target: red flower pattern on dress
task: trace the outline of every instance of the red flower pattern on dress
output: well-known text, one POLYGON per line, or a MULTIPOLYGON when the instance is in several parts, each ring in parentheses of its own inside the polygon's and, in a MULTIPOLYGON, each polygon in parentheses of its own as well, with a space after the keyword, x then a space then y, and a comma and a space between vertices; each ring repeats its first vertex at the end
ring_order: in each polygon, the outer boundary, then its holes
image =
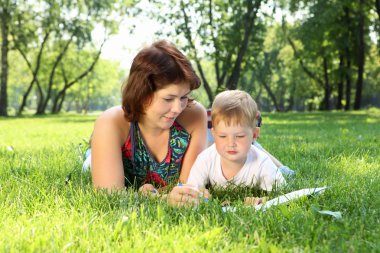
POLYGON ((163 187, 167 185, 167 183, 160 177, 158 173, 150 171, 151 172, 148 172, 146 177, 143 183, 146 184, 146 183, 150 183, 160 187, 163 187))
POLYGON ((127 141, 125 143, 122 149, 122 153, 126 158, 131 159, 132 157, 132 144, 130 140, 130 135, 128 135, 127 141))

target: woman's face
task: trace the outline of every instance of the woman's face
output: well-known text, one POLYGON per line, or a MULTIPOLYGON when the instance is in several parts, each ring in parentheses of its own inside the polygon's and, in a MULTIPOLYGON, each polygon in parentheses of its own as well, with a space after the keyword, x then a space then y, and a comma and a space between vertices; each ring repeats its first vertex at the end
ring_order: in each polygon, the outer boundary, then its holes
POLYGON ((189 85, 183 84, 170 84, 155 92, 152 99, 151 103, 146 107, 144 116, 142 115, 141 121, 149 122, 149 124, 152 124, 159 128, 166 129, 171 127, 175 120, 186 107, 188 103, 188 97, 190 93, 189 85))

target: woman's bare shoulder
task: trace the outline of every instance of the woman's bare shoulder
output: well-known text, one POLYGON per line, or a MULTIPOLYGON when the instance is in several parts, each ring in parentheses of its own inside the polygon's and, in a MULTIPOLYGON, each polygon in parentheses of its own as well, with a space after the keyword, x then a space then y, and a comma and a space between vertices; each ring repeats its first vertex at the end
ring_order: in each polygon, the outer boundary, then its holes
POLYGON ((197 101, 193 101, 181 114, 178 118, 178 122, 188 131, 190 132, 195 128, 200 125, 206 125, 207 119, 207 113, 205 107, 197 101))
POLYGON ((122 106, 116 106, 111 108, 110 108, 105 111, 97 118, 94 131, 96 132, 97 129, 101 130, 102 129, 107 132, 110 132, 115 131, 114 133, 118 135, 122 139, 124 139, 127 135, 129 131, 129 128, 130 124, 126 119, 124 116, 124 112, 121 107, 122 106))
POLYGON ((99 119, 109 119, 107 120, 118 119, 119 117, 123 117, 124 115, 123 108, 122 110, 121 106, 114 106, 102 112, 98 118, 99 119))

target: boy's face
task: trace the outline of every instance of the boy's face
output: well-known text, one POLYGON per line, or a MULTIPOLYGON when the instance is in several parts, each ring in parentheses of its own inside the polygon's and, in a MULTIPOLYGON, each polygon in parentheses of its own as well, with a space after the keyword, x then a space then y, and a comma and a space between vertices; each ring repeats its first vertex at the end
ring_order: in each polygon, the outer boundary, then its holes
POLYGON ((251 146, 252 142, 256 136, 256 129, 252 129, 251 127, 238 125, 233 125, 227 126, 224 121, 220 120, 219 123, 213 126, 212 131, 215 141, 216 148, 218 152, 222 158, 230 162, 244 164, 246 160, 247 154, 251 146))

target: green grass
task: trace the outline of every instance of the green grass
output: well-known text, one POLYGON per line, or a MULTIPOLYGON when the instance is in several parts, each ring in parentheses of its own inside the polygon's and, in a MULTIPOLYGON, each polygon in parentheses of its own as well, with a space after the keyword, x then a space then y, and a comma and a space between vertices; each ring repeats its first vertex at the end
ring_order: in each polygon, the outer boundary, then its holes
POLYGON ((84 140, 90 136, 95 116, 67 115, 0 119, 0 252, 195 252, 229 252, 380 252, 380 144, 380 110, 369 110, 357 112, 352 112, 264 114, 260 143, 297 173, 284 192, 305 188, 328 185, 332 187, 319 196, 300 200, 285 206, 274 207, 264 212, 257 212, 242 206, 242 199, 227 191, 226 198, 233 198, 232 205, 237 207, 236 212, 222 212, 220 205, 222 197, 216 198, 196 209, 172 208, 156 199, 151 199, 135 194, 130 190, 123 193, 110 195, 92 190, 90 175, 81 173, 81 153, 84 148, 84 140), (339 221, 333 217, 320 214, 317 210, 340 211, 343 217, 339 221), (64 180, 71 173, 71 179, 67 185, 64 180))

